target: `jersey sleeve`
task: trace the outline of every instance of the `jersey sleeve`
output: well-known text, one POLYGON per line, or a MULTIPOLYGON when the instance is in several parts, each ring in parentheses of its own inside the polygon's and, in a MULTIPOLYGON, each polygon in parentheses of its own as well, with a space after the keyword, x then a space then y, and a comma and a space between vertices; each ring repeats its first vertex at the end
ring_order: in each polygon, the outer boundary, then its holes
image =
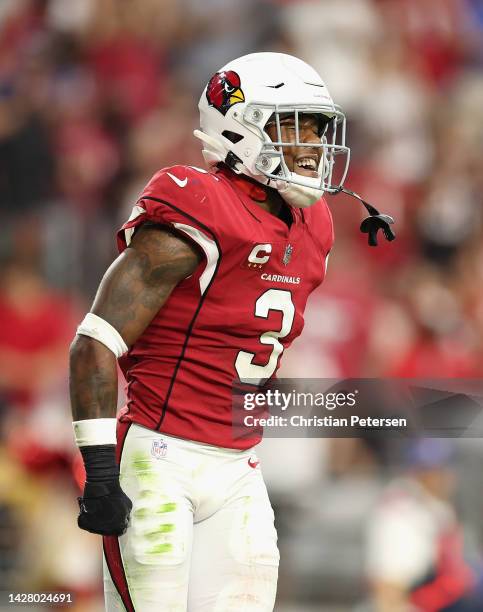
POLYGON ((216 216, 213 212, 209 190, 214 188, 213 181, 213 176, 205 171, 186 166, 174 166, 162 170, 155 174, 144 189, 134 207, 129 218, 120 229, 117 234, 117 245, 120 253, 130 244, 135 229, 147 222, 168 226, 187 237, 201 248, 209 261, 209 254, 217 244, 215 221, 216 216))

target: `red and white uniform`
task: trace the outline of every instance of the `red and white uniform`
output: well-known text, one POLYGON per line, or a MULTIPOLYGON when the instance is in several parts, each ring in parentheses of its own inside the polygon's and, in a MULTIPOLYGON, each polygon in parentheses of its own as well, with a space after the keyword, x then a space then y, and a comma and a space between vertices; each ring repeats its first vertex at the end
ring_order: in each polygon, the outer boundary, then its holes
POLYGON ((290 208, 293 219, 290 229, 285 222, 261 208, 249 195, 263 190, 230 172, 220 171, 215 174, 184 166, 174 166, 157 173, 145 188, 129 220, 117 234, 120 252, 128 245, 135 228, 148 221, 169 226, 195 242, 205 255, 204 261, 193 275, 180 283, 140 338, 120 362, 128 384, 128 404, 121 418, 174 436, 228 448, 248 448, 260 442, 260 432, 233 440, 231 421, 233 383, 237 380, 258 381, 271 378, 278 368, 282 353, 302 331, 304 311, 309 294, 321 283, 325 275, 326 259, 333 242, 333 227, 330 213, 323 199, 306 210, 290 208))
POLYGON ((261 438, 258 430, 237 439, 232 430, 232 394, 234 381, 259 383, 275 376, 283 350, 302 332, 304 308, 309 294, 322 282, 333 235, 331 216, 323 199, 307 210, 291 209, 292 226, 263 210, 254 199, 266 197, 263 188, 225 170, 212 174, 191 167, 177 166, 160 171, 150 181, 118 237, 120 251, 127 247, 136 228, 147 221, 169 226, 198 245, 205 257, 195 273, 180 283, 121 363, 128 385, 128 404, 119 417, 118 448, 121 486, 133 502, 130 525, 123 537, 104 537, 104 576, 106 611, 151 612, 162 610, 174 612, 272 612, 275 599, 279 557, 273 513, 256 455, 250 450, 261 438))

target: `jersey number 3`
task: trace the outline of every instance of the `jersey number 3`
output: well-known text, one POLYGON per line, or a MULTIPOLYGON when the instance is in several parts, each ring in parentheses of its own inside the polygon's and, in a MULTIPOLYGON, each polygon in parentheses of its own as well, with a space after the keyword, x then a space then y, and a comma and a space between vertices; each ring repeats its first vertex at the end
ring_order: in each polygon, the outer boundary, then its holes
POLYGON ((273 346, 268 362, 264 365, 253 364, 256 354, 245 351, 239 351, 235 363, 235 368, 240 381, 257 385, 270 378, 275 371, 280 356, 284 347, 279 340, 287 336, 290 332, 293 324, 295 313, 295 307, 292 301, 291 293, 287 290, 269 289, 258 298, 255 304, 255 317, 268 318, 269 312, 273 310, 282 312, 282 325, 280 331, 269 331, 262 333, 259 339, 261 344, 273 346))

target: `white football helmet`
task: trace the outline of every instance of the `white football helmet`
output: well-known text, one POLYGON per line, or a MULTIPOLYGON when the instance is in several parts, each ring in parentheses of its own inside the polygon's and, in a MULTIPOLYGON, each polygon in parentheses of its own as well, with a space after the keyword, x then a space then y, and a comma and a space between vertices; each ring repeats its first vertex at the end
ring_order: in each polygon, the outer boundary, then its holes
POLYGON ((277 53, 254 53, 239 58, 229 63, 212 76, 201 96, 199 103, 201 129, 193 133, 204 142, 203 155, 209 167, 223 162, 231 168, 277 190, 289 204, 299 207, 309 206, 319 199, 324 192, 335 193, 339 191, 346 177, 349 165, 350 151, 345 143, 346 125, 345 116, 334 103, 325 85, 316 71, 303 61, 287 54, 277 53), (320 147, 322 151, 316 177, 304 176, 289 170, 284 159, 284 147, 320 147), (299 117, 303 113, 317 116, 322 127, 320 133, 320 143, 303 143, 299 137, 299 117), (295 121, 295 142, 282 142, 280 120, 292 113, 295 121), (277 141, 272 141, 265 130, 269 121, 275 123, 277 130, 277 141), (336 156, 342 154, 345 160, 335 168, 336 156))

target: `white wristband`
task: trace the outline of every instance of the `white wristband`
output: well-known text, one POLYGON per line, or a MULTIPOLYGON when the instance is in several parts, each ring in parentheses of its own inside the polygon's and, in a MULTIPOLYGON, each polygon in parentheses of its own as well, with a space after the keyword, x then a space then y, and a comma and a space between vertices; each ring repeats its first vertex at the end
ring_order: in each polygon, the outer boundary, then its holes
POLYGON ((84 319, 77 329, 77 334, 89 336, 97 340, 106 346, 118 358, 128 351, 128 347, 119 333, 113 326, 102 318, 92 313, 87 313, 84 319))
POLYGON ((117 422, 115 418, 95 418, 93 419, 81 420, 73 422, 74 433, 76 444, 80 447, 97 445, 116 444, 116 424, 117 422))

